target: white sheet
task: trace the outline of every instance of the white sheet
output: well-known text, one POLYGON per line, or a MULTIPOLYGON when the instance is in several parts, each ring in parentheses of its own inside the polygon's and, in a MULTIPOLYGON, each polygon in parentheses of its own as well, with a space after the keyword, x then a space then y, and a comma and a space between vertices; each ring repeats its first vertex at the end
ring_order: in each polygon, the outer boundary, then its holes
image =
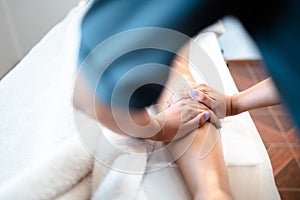
MULTIPOLYGON (((94 121, 79 113, 74 112, 80 122, 80 127, 75 126, 74 115, 72 104, 72 96, 75 65, 75 59, 77 43, 77 24, 85 8, 75 7, 65 19, 54 27, 29 53, 12 71, 1 80, 0 86, 0 197, 8 199, 34 199, 55 197, 65 199, 71 198, 72 194, 65 192, 71 190, 82 191, 82 188, 91 188, 91 181, 96 195, 112 195, 105 193, 105 188, 114 188, 115 184, 119 185, 121 181, 118 173, 109 169, 97 162, 91 162, 85 148, 78 148, 78 154, 83 155, 86 160, 82 168, 89 169, 87 173, 75 173, 78 168, 61 175, 64 191, 57 192, 55 186, 52 191, 47 190, 48 185, 41 185, 45 189, 37 193, 36 188, 28 187, 34 185, 30 177, 41 178, 55 184, 53 174, 43 172, 35 174, 34 166, 42 169, 47 166, 42 163, 49 158, 53 158, 56 149, 77 140, 71 146, 83 141, 93 146, 87 150, 91 153, 100 146, 95 145, 93 141, 102 141, 98 138, 102 130, 94 121), (77 174, 83 178, 93 170, 91 179, 81 184, 75 182, 68 185, 68 179, 78 178, 77 174), (86 138, 78 138, 76 128, 86 131, 86 138), (115 177, 118 182, 114 182, 112 177, 115 177), (28 189, 24 191, 26 184, 28 189), (99 188, 101 182, 103 187, 99 188)), ((231 187, 236 199, 280 199, 274 181, 269 158, 259 135, 248 112, 225 119, 223 123, 222 136, 225 158, 228 168, 231 187)), ((182 178, 176 166, 172 165, 159 171, 136 177, 131 183, 142 183, 125 189, 125 191, 138 190, 141 199, 190 199, 189 194, 182 178)), ((221 55, 215 35, 211 33, 201 34, 201 39, 197 40, 211 57, 215 68, 222 74, 222 82, 225 87, 225 92, 231 94, 237 91, 236 87, 221 55)), ((111 162, 116 165, 125 158, 121 156, 111 162)), ((76 162, 76 155, 63 157, 76 162)), ((91 197, 91 193, 85 195, 82 199, 87 199, 91 197)), ((52 171, 57 174, 57 168, 52 171)), ((128 181, 128 177, 121 177, 128 181)), ((121 189, 115 192, 120 193, 121 189)))

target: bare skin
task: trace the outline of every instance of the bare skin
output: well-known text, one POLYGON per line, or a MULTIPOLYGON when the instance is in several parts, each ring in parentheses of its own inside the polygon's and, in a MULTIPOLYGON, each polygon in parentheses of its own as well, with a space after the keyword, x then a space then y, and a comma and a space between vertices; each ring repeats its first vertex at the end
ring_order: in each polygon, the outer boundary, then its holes
MULTIPOLYGON (((215 90, 204 84, 197 85, 193 86, 194 92, 193 100, 194 99, 204 104, 212 110, 219 118, 223 118, 227 116, 231 116, 239 114, 243 112, 263 107, 271 106, 280 104, 281 102, 280 96, 271 78, 266 78, 266 79, 241 92, 237 93, 232 96, 227 96, 215 90)), ((186 92, 181 93, 180 97, 185 98, 190 97, 190 94, 184 90, 182 90, 186 92)), ((170 104, 180 99, 181 98, 172 98, 173 102, 169 102, 170 104)))
POLYGON ((233 115, 234 115, 250 110, 263 107, 277 105, 281 103, 281 100, 278 92, 271 78, 268 78, 253 86, 246 90, 236 94, 232 96, 227 96, 227 101, 231 101, 231 109, 227 109, 229 110, 227 114, 228 116, 233 115))
POLYGON ((212 148, 208 155, 201 159, 199 155, 200 148, 204 141, 206 137, 215 137, 218 130, 212 125, 207 122, 197 130, 191 134, 182 139, 176 144, 172 147, 171 151, 174 156, 177 156, 178 153, 182 153, 182 148, 180 144, 186 142, 183 140, 190 140, 193 136, 193 142, 190 146, 184 153, 176 162, 178 165, 181 172, 194 199, 204 199, 202 200, 220 199, 224 200, 229 199, 234 199, 230 187, 228 177, 227 167, 226 167, 222 149, 222 142, 220 138, 215 145, 210 148, 212 148))
MULTIPOLYGON (((170 150, 174 157, 181 155, 176 161, 183 176, 194 199, 203 199, 207 200, 214 199, 233 199, 229 184, 228 176, 222 149, 222 143, 221 139, 215 138, 219 130, 210 123, 206 122, 206 123, 190 134, 172 144, 170 150), (208 155, 205 157, 200 159, 200 149, 205 139, 209 139, 217 141, 211 148, 208 155), (185 151, 185 144, 190 142, 188 141, 193 141, 185 151)), ((172 68, 177 72, 185 77, 188 82, 193 82, 194 80, 189 70, 187 60, 178 56, 173 60, 172 68)), ((170 90, 165 90, 158 103, 164 106, 168 105, 167 99, 171 95, 170 90)), ((167 85, 170 88, 178 86, 178 80, 171 74, 170 78, 167 85)), ((187 58, 188 52, 187 45, 182 50, 184 57, 187 58)), ((191 98, 189 96, 181 98, 191 98)))

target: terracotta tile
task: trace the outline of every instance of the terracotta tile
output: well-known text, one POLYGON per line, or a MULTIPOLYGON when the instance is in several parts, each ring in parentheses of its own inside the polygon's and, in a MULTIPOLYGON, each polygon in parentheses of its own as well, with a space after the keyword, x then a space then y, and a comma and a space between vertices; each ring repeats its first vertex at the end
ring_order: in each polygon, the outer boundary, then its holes
POLYGON ((246 62, 241 60, 226 60, 226 61, 228 68, 239 68, 244 67, 248 65, 248 64, 247 60, 246 62))
MULTIPOLYGON (((278 144, 287 145, 287 143, 284 137, 281 135, 277 133, 272 133, 272 131, 261 131, 261 128, 258 128, 259 133, 261 138, 262 138, 263 142, 265 145, 266 146, 270 144, 278 144)), ((265 128, 264 130, 266 130, 265 128)))
POLYGON ((262 122, 258 120, 254 119, 253 120, 258 131, 265 145, 266 145, 269 143, 281 143, 286 144, 286 140, 280 132, 275 128, 271 126, 269 126, 262 122))
POLYGON ((254 81, 253 76, 253 74, 251 70, 249 72, 249 68, 248 64, 246 64, 240 61, 236 61, 232 62, 229 62, 229 69, 234 80, 240 92, 252 86, 256 83, 256 78, 254 81))
POLYGON ((233 75, 238 75, 242 77, 250 77, 246 69, 246 66, 242 65, 233 65, 230 63, 228 68, 233 75))
MULTIPOLYGON (((300 169, 298 165, 295 160, 293 160, 289 162, 284 169, 280 170, 280 172, 276 175, 275 176, 275 180, 278 188, 282 188, 280 187, 287 188, 299 188, 300 190, 300 169)), ((287 160, 286 158, 284 161, 287 160)))
POLYGON ((254 82, 250 79, 246 79, 242 77, 236 76, 233 77, 233 78, 237 86, 238 90, 239 91, 243 91, 251 87, 256 83, 254 82))
POLYGON ((259 122, 265 126, 267 126, 276 130, 280 132, 281 131, 277 125, 275 120, 274 120, 273 116, 269 115, 261 115, 259 116, 254 116, 256 117, 252 119, 254 119, 254 122, 259 122))
POLYGON ((239 76, 247 79, 248 78, 252 79, 251 78, 251 77, 247 69, 245 68, 248 66, 240 65, 233 65, 229 64, 229 69, 232 75, 235 76, 239 76))
POLYGON ((260 108, 254 109, 249 111, 252 117, 256 118, 256 117, 268 115, 271 116, 271 114, 268 107, 263 107, 265 108, 260 108))
POLYGON ((294 152, 292 153, 295 153, 294 158, 297 163, 299 168, 300 168, 300 146, 298 145, 293 145, 290 147, 292 147, 294 152))
POLYGON ((293 191, 288 191, 284 190, 284 191, 279 190, 280 196, 281 196, 281 200, 299 200, 300 198, 300 189, 299 191, 295 191, 291 190, 293 191))
MULTIPOLYGON (((274 106, 267 108, 262 108, 250 111, 251 116, 264 143, 270 158, 275 178, 282 200, 300 200, 300 146, 299 139, 297 135, 298 131, 292 122, 290 115, 284 104, 276 106, 274 106)), ((249 61, 231 61, 227 62, 229 67, 228 67, 237 86, 240 91, 247 89, 256 83, 256 81, 260 81, 270 76, 262 60, 254 61, 249 61)))
POLYGON ((285 115, 290 116, 290 114, 287 109, 285 105, 283 104, 278 105, 272 106, 272 108, 277 115, 282 115, 287 116, 285 115))
POLYGON ((270 76, 266 69, 264 65, 260 63, 261 64, 257 64, 251 63, 253 64, 249 64, 249 67, 253 70, 255 75, 257 79, 257 81, 261 81, 269 77, 270 77, 270 76))
POLYGON ((238 77, 243 78, 247 80, 251 80, 251 76, 248 73, 245 67, 236 67, 234 68, 229 68, 229 72, 230 71, 232 76, 234 77, 238 77))
POLYGON ((263 67, 264 67, 266 70, 265 65, 263 60, 248 60, 246 63, 251 66, 260 67, 258 68, 263 67))
MULTIPOLYGON (((285 169, 293 159, 293 156, 290 150, 287 146, 283 147, 280 147, 268 148, 267 151, 269 155, 273 169, 273 173, 275 177, 285 169)), ((281 178, 284 177, 285 174, 281 174, 280 178, 279 176, 277 180, 281 181, 281 178)), ((293 178, 292 176, 291 178, 293 178)), ((281 186, 283 186, 282 184, 281 186)))
POLYGON ((280 127, 281 126, 284 130, 284 132, 288 132, 290 129, 294 129, 295 127, 295 125, 292 119, 287 115, 286 116, 282 115, 276 115, 279 121, 278 123, 281 123, 277 125, 280 127))
POLYGON ((299 146, 300 146, 300 139, 299 137, 300 135, 298 131, 294 126, 293 128, 289 130, 286 134, 287 137, 290 144, 291 143, 292 145, 299 146))

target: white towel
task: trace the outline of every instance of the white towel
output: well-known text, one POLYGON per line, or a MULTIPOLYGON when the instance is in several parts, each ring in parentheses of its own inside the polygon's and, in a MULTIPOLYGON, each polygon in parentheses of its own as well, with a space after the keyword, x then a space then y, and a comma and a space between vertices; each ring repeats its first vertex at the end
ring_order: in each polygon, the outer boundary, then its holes
POLYGON ((81 183, 80 182, 90 175, 93 165, 93 158, 80 143, 79 138, 75 137, 71 137, 57 148, 57 149, 50 154, 46 155, 43 159, 36 162, 31 166, 22 171, 0 187, 0 199, 19 200, 17 199, 24 200, 22 199, 31 200, 39 200, 43 199, 45 200, 57 198, 73 189, 75 193, 83 187, 88 189, 84 194, 84 199, 88 199, 91 194, 90 192, 91 187, 87 186, 91 183, 87 180, 81 183), (79 184, 78 189, 74 189, 74 187, 79 184))

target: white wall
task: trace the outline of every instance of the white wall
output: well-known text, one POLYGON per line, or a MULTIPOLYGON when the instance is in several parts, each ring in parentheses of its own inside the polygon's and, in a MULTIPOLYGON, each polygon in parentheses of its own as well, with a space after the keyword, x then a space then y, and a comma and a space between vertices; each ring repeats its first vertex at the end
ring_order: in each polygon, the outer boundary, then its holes
POLYGON ((221 20, 223 24, 225 29, 225 33, 219 37, 219 41, 220 45, 224 52, 223 53, 225 59, 237 60, 244 59, 260 59, 262 58, 260 52, 255 43, 251 37, 240 22, 239 20, 231 16, 227 16, 221 20))
POLYGON ((0 78, 12 68, 17 62, 21 60, 38 41, 56 24, 65 17, 69 10, 78 4, 79 0, 0 0, 0 78))

